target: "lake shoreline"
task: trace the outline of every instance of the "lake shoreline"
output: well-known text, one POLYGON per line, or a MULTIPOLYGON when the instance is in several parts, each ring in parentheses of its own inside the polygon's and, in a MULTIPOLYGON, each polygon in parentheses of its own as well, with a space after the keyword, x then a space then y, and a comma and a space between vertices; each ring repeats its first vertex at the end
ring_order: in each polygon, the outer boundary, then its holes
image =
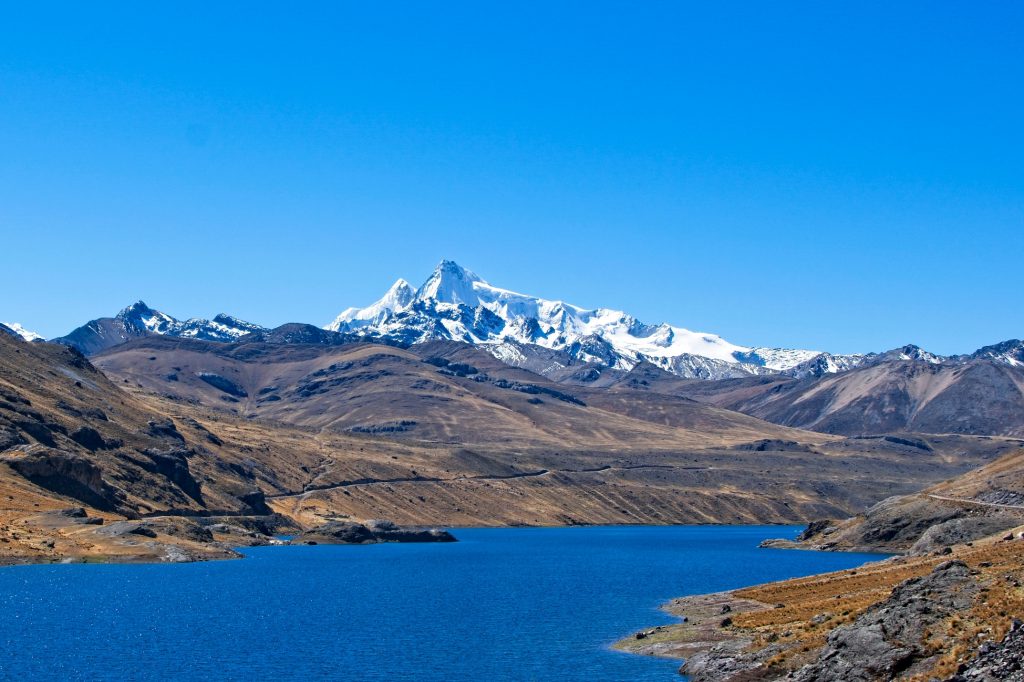
POLYGON ((0 625, 0 635, 17 653, 12 670, 38 674, 46 631, 63 643, 54 655, 72 669, 105 680, 134 672, 144 659, 151 680, 171 669, 173 679, 209 679, 211 675, 282 674, 289 679, 336 670, 370 681, 401 679, 415 669, 416 679, 452 681, 490 679, 560 679, 570 682, 630 679, 639 682, 662 682, 673 678, 677 662, 631 656, 609 649, 617 634, 650 621, 655 607, 682 586, 701 591, 854 565, 863 559, 835 554, 761 551, 756 544, 772 534, 792 535, 774 526, 614 526, 581 528, 462 528, 455 544, 389 543, 360 548, 317 544, 239 548, 248 561, 205 561, 177 567, 164 564, 30 566, 0 573, 0 608, 18 609, 19 620, 0 625), (249 644, 238 648, 202 647, 191 653, 186 672, 168 647, 186 630, 199 641, 232 637, 249 644), (125 661, 115 655, 130 641, 134 655, 125 661), (272 637, 286 647, 258 647, 272 637), (113 646, 90 645, 98 636, 113 646), (381 630, 396 634, 382 640, 381 630))
MULTIPOLYGON (((279 544, 274 536, 257 533, 243 527, 225 528, 208 539, 199 537, 194 529, 204 519, 176 516, 158 516, 132 520, 101 513, 84 519, 102 519, 104 523, 94 526, 84 522, 82 517, 61 517, 67 509, 20 519, 16 531, 9 531, 21 541, 13 547, 27 549, 29 553, 16 554, 4 549, 13 546, 8 541, 0 545, 0 567, 27 565, 92 564, 146 564, 189 563, 243 559, 237 548, 279 544), (156 524, 167 523, 155 535, 138 534, 130 524, 144 524, 148 522, 156 524), (114 524, 128 524, 120 535, 106 536, 95 532, 105 526, 109 528, 114 524)), ((442 526, 456 532, 461 529, 556 529, 692 527, 748 527, 752 524, 707 523, 703 524, 603 524, 575 523, 569 524, 442 526)), ((428 530, 443 527, 435 525, 411 525, 402 527, 412 530, 428 530)), ((793 524, 768 522, 755 525, 769 527, 797 527, 793 524)), ((238 523, 259 517, 236 517, 238 523)), ((213 524, 217 526, 228 526, 232 524, 213 524)))
POLYGON ((879 643, 869 650, 858 650, 862 638, 871 637, 878 620, 927 633, 937 633, 952 618, 961 618, 962 635, 932 649, 910 650, 904 665, 940 676, 951 674, 978 650, 978 641, 953 644, 975 632, 988 636, 987 641, 997 641, 1014 627, 1013 615, 1024 615, 1019 576, 1024 568, 1024 525, 1011 532, 921 555, 893 555, 858 567, 731 590, 674 599, 660 607, 679 621, 638 631, 611 645, 624 653, 683 660, 680 672, 694 682, 713 682, 754 675, 758 679, 837 679, 837 659, 852 670, 873 670, 876 657, 887 660, 901 649, 879 643), (919 614, 912 607, 920 600, 929 607, 919 614), (975 596, 986 595, 979 603, 975 596))

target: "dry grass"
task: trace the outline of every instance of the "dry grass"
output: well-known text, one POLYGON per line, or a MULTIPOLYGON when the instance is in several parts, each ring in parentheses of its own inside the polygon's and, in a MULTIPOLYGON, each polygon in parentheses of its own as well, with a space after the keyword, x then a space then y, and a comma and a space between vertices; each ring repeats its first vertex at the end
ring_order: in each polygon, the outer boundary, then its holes
POLYGON ((847 571, 757 586, 736 591, 735 597, 762 602, 763 609, 737 614, 733 619, 734 627, 753 636, 753 650, 773 643, 781 646, 783 650, 767 661, 767 665, 786 670, 793 669, 814 658, 834 628, 852 622, 867 609, 887 598, 896 586, 907 579, 928 574, 939 563, 955 558, 963 561, 976 572, 981 591, 973 608, 929 630, 925 643, 930 651, 942 654, 933 670, 906 679, 916 682, 949 676, 985 641, 999 641, 1005 634, 1013 617, 1024 615, 1024 590, 1019 586, 1024 573, 1024 540, 1002 541, 994 538, 968 546, 957 546, 953 555, 895 559, 847 571))

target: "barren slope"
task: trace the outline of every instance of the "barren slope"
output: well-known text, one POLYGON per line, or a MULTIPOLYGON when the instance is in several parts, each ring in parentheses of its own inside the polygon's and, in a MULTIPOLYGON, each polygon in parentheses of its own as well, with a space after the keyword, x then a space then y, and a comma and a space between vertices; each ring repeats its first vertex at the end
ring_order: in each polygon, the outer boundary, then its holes
POLYGON ((1016 450, 985 466, 919 492, 887 499, 852 518, 836 522, 824 520, 812 524, 797 543, 780 542, 775 545, 838 550, 862 549, 901 552, 924 553, 959 543, 975 540, 1024 523, 1024 450, 1016 450))
POLYGON ((647 366, 639 367, 618 381, 616 385, 687 397, 761 418, 774 423, 828 433, 851 435, 902 432, 1024 436, 1024 369, 986 359, 979 359, 960 364, 935 364, 917 361, 888 361, 818 378, 794 379, 775 376, 711 381, 682 380, 647 366))
POLYGON ((185 520, 227 517, 246 526, 276 510, 307 526, 327 520, 387 518, 403 524, 447 525, 615 523, 797 522, 825 516, 844 517, 875 501, 987 462, 1010 446, 1005 441, 952 436, 931 439, 927 447, 884 439, 842 439, 787 428, 688 400, 628 390, 567 389, 463 347, 425 346, 414 352, 385 346, 247 343, 230 345, 154 338, 135 341, 96 358, 116 380, 112 381, 75 351, 57 346, 0 339, 0 524, 6 530, 0 553, 21 559, 56 560, 63 557, 154 558, 220 556, 226 553, 185 520), (147 517, 150 527, 116 526, 104 531, 79 517, 53 516, 51 511, 83 506, 89 519, 147 517))

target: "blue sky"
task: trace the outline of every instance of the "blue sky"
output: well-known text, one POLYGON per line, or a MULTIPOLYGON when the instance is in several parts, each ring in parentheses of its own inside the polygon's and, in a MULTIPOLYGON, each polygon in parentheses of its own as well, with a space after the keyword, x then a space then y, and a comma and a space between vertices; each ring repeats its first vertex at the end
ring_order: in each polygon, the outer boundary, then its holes
POLYGON ((52 337, 140 298, 178 318, 229 312, 270 326, 288 321, 327 322, 343 308, 374 301, 399 275, 419 284, 441 258, 454 259, 497 285, 581 305, 621 308, 648 322, 667 321, 746 344, 867 352, 912 342, 949 354, 1024 334, 1021 280, 1024 249, 1024 5, 1017 3, 602 3, 306 3, 182 3, 24 4, 5 8, 0 27, 0 228, 5 289, 0 316, 52 337))

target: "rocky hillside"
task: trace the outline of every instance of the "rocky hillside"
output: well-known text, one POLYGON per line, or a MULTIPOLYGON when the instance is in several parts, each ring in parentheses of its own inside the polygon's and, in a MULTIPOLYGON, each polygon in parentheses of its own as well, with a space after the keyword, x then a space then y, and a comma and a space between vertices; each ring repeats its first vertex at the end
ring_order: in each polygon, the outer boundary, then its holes
POLYGON ((879 681, 884 680, 987 680, 1022 679, 1020 659, 1024 605, 1024 507, 1019 503, 1024 490, 1024 450, 1013 452, 984 467, 915 494, 887 500, 860 516, 837 525, 826 521, 811 524, 797 545, 811 548, 904 550, 909 554, 852 570, 746 588, 727 593, 677 599, 665 607, 685 622, 644 631, 617 645, 635 653, 686 659, 681 671, 695 682, 791 679, 804 681, 833 680, 879 681))
POLYGON ((355 341, 403 349, 423 359, 422 347, 444 342, 489 355, 508 368, 524 370, 553 384, 591 389, 622 388, 696 400, 784 426, 832 434, 949 433, 1024 437, 1024 342, 1010 339, 964 355, 940 356, 911 344, 883 352, 846 355, 810 350, 740 346, 715 335, 666 324, 646 324, 624 312, 603 308, 589 309, 496 287, 452 261, 442 261, 418 289, 401 279, 377 302, 362 308, 347 308, 326 328, 294 323, 271 330, 222 313, 211 319, 178 319, 138 301, 111 317, 97 318, 54 340, 93 356, 140 339, 189 339, 230 345, 243 340, 281 345, 349 345, 355 341))
POLYGON ((793 546, 811 549, 927 553, 948 546, 976 540, 1024 524, 1024 450, 1018 450, 974 471, 930 487, 918 493, 886 499, 853 518, 840 521, 820 520, 812 523, 795 543, 778 542, 772 546, 793 546))
POLYGON ((2 336, 0 348, 0 525, 10 531, 0 549, 7 556, 44 561, 77 556, 133 557, 202 556, 210 536, 188 524, 235 527, 232 542, 273 522, 309 527, 336 520, 388 519, 406 525, 488 525, 606 523, 796 522, 827 516, 843 517, 881 499, 990 461, 1010 446, 1005 441, 953 436, 932 439, 929 450, 885 439, 847 439, 791 429, 693 401, 622 389, 570 388, 508 365, 464 344, 423 344, 410 349, 366 343, 295 343, 307 330, 299 326, 230 344, 157 336, 141 337, 95 357, 96 365, 72 348, 2 336), (102 531, 96 520, 137 524, 102 531))
POLYGON ((855 435, 907 432, 916 433, 954 433, 1024 437, 1024 366, 986 355, 946 363, 901 356, 871 363, 842 373, 798 379, 781 375, 717 381, 687 381, 642 365, 611 384, 685 397, 754 416, 777 424, 834 434, 855 435))
POLYGON ((62 337, 56 338, 54 342, 74 347, 87 355, 97 353, 135 338, 150 336, 165 336, 225 342, 234 340, 247 334, 265 331, 262 327, 221 313, 210 320, 195 318, 180 320, 160 311, 152 309, 141 300, 121 310, 115 317, 99 318, 88 322, 62 337))

